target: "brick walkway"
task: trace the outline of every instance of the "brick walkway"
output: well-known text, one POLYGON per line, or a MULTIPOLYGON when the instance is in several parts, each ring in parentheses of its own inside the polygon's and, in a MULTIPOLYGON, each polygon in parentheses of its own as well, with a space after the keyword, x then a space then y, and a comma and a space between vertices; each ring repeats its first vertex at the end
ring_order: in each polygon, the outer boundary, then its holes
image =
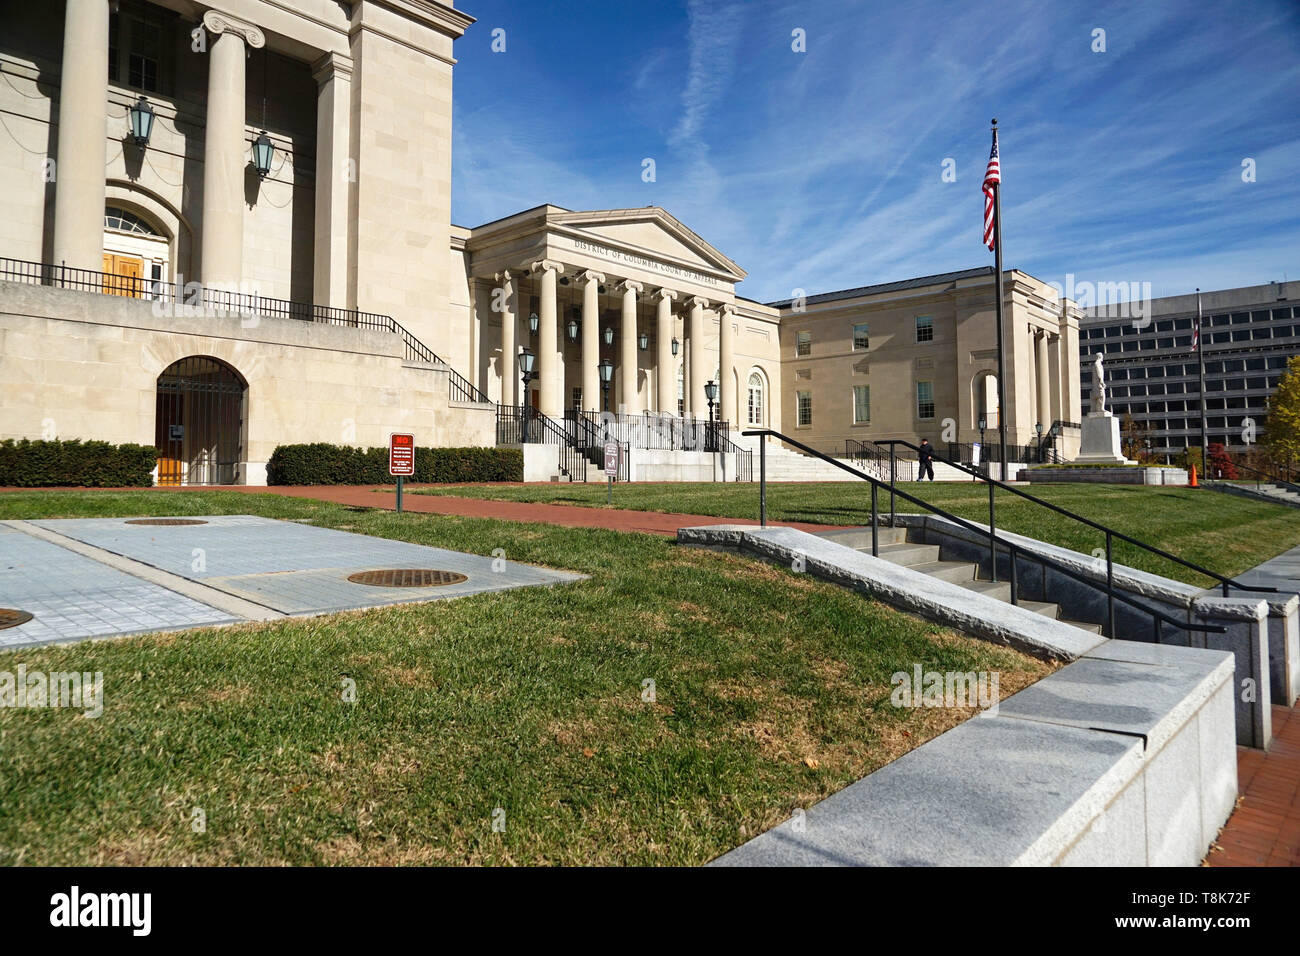
POLYGON ((1223 852, 1212 851, 1207 861, 1213 866, 1300 866, 1300 712, 1300 708, 1273 706, 1272 711, 1274 738, 1268 752, 1238 747, 1239 803, 1217 841, 1223 852))
MULTIPOLYGON (((635 511, 581 506, 503 501, 435 495, 411 494, 409 488, 403 498, 403 511, 554 524, 572 527, 587 527, 675 536, 679 528, 704 525, 732 524, 757 525, 758 521, 724 517, 635 511)), ((246 493, 266 493, 328 501, 347 506, 395 509, 395 489, 383 486, 190 486, 173 488, 71 489, 34 489, 0 488, 0 492, 51 490, 124 491, 156 490, 174 492, 232 491, 246 493)), ((795 522, 779 522, 784 526, 810 531, 826 530, 835 526, 795 522)))

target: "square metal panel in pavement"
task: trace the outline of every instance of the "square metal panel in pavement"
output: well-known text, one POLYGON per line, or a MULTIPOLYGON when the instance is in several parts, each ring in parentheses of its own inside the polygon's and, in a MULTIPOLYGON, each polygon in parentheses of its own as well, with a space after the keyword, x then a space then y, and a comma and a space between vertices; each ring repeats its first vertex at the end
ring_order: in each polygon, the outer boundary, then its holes
POLYGON ((15 627, 0 629, 0 648, 14 648, 124 634, 181 629, 236 621, 226 613, 73 552, 8 527, 0 526, 0 606, 16 608, 34 614, 33 619, 15 627))

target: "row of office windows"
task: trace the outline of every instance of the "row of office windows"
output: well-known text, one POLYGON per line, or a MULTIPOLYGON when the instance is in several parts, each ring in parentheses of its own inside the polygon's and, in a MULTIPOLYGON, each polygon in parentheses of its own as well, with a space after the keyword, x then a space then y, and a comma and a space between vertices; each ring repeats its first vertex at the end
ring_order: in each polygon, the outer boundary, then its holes
MULTIPOLYGON (((1157 334, 1181 330, 1192 330, 1195 318, 1186 318, 1156 320, 1154 324, 1139 328, 1131 320, 1117 324, 1088 326, 1080 329, 1080 339, 1084 341, 1096 339, 1117 338, 1123 335, 1157 334)), ((1285 320, 1300 316, 1300 307, 1285 307, 1203 316, 1202 326, 1212 328, 1261 322, 1285 320)))
MULTIPOLYGON (((1196 363, 1176 363, 1160 365, 1116 365, 1106 369, 1107 382, 1186 377, 1195 378, 1199 375, 1196 363)), ((1287 362, 1287 355, 1270 355, 1205 361, 1206 375, 1217 375, 1229 373, 1285 369, 1287 362)), ((1092 367, 1085 367, 1081 374, 1081 382, 1085 384, 1092 382, 1092 367)))
MULTIPOLYGON (((1197 382, 1179 382, 1166 383, 1156 382, 1145 384, 1112 386, 1108 387, 1108 398, 1139 397, 1149 395, 1182 394, 1198 394, 1197 382)), ((1277 385, 1281 376, 1265 376, 1207 380, 1205 384, 1206 393, 1226 391, 1236 392, 1254 389, 1274 389, 1277 385)))
MULTIPOLYGON (((1164 338, 1127 339, 1080 346, 1085 355, 1099 353, 1108 354, 1180 349, 1191 349, 1192 339, 1191 334, 1164 338)), ((1217 344, 1266 341, 1291 338, 1300 333, 1300 327, 1287 325, 1257 327, 1219 331, 1208 331, 1203 333, 1203 340, 1210 344, 1217 344)))
MULTIPOLYGON (((915 316, 915 342, 920 343, 933 341, 934 337, 933 317, 929 315, 915 316)), ((863 322, 854 324, 852 328, 852 351, 868 351, 870 344, 869 323, 863 322)), ((802 357, 812 355, 812 333, 808 330, 796 331, 796 356, 802 357)))
MULTIPOLYGON (((1114 414, 1122 416, 1128 414, 1139 418, 1148 417, 1154 422, 1156 417, 1173 413, 1190 413, 1199 414, 1199 401, 1194 399, 1189 401, 1145 402, 1119 402, 1110 407, 1114 414)), ((1265 414, 1264 396, 1260 396, 1253 402, 1241 397, 1229 398, 1207 398, 1205 403, 1207 410, 1239 409, 1265 414)))
MULTIPOLYGON (((853 424, 858 425, 871 423, 870 385, 857 385, 852 387, 853 397, 853 424)), ((935 418, 935 407, 933 382, 916 382, 916 415, 918 419, 931 420, 935 418)), ((801 390, 796 392, 797 427, 810 427, 813 423, 813 413, 812 392, 808 390, 801 390)))

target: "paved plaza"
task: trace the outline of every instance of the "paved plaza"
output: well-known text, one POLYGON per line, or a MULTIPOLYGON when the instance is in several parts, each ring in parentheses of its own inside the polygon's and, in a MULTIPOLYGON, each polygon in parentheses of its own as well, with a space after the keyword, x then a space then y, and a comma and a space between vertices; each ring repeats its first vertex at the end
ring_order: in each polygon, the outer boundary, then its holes
POLYGON ((0 649, 152 631, 163 631, 288 615, 311 615, 351 609, 446 599, 511 588, 572 582, 583 576, 510 561, 253 516, 198 516, 183 524, 143 525, 124 518, 50 520, 0 523, 0 607, 29 612, 33 620, 0 630, 0 649), (423 586, 376 586, 347 580, 358 572, 400 569, 451 572, 452 583, 423 586), (267 613, 231 613, 244 605, 267 613))

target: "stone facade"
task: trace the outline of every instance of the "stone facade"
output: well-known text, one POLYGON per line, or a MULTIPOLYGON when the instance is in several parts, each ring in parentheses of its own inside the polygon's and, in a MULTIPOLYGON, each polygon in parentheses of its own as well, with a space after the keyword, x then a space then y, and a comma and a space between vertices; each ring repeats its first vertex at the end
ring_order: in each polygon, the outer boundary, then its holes
MULTIPOLYGON (((153 396, 169 363, 202 356, 224 363, 226 378, 248 388, 239 426, 238 480, 254 482, 274 445, 294 441, 382 442, 392 427, 414 430, 421 444, 493 444, 492 404, 530 404, 555 420, 573 408, 706 417, 711 412, 736 427, 768 426, 840 453, 847 438, 940 437, 944 419, 955 422, 952 441, 973 441, 993 359, 991 271, 977 270, 766 305, 736 294, 745 270, 671 214, 657 207, 576 211, 545 204, 471 229, 450 223, 453 45, 474 19, 437 0, 223 0, 218 8, 176 0, 66 0, 12 17, 0 47, 0 173, 6 184, 0 208, 0 438, 78 437, 149 443, 170 428, 153 396), (262 304, 254 326, 201 308, 172 321, 143 299, 175 297, 193 285, 255 298, 262 304), (854 387, 870 385, 871 422, 854 422, 854 387), (917 417, 915 386, 931 381, 934 418, 917 417), (147 107, 154 121, 146 142, 132 136, 131 113, 147 107), (536 357, 536 372, 525 396, 519 355, 527 348, 536 357), (933 319, 933 335, 923 343, 911 339, 915 317, 933 319), (812 420, 799 426, 798 393, 810 393, 812 420), (870 347, 855 348, 853 325, 870 323, 870 347), (604 361, 614 367, 607 398, 597 370, 604 361), (274 147, 269 165, 258 167, 259 142, 274 147), (798 354, 803 332, 811 333, 811 353, 798 354)), ((1078 420, 1077 315, 1071 304, 1050 301, 1041 282, 1012 270, 1007 285, 1009 441, 1028 444, 1036 421, 1078 420)))

